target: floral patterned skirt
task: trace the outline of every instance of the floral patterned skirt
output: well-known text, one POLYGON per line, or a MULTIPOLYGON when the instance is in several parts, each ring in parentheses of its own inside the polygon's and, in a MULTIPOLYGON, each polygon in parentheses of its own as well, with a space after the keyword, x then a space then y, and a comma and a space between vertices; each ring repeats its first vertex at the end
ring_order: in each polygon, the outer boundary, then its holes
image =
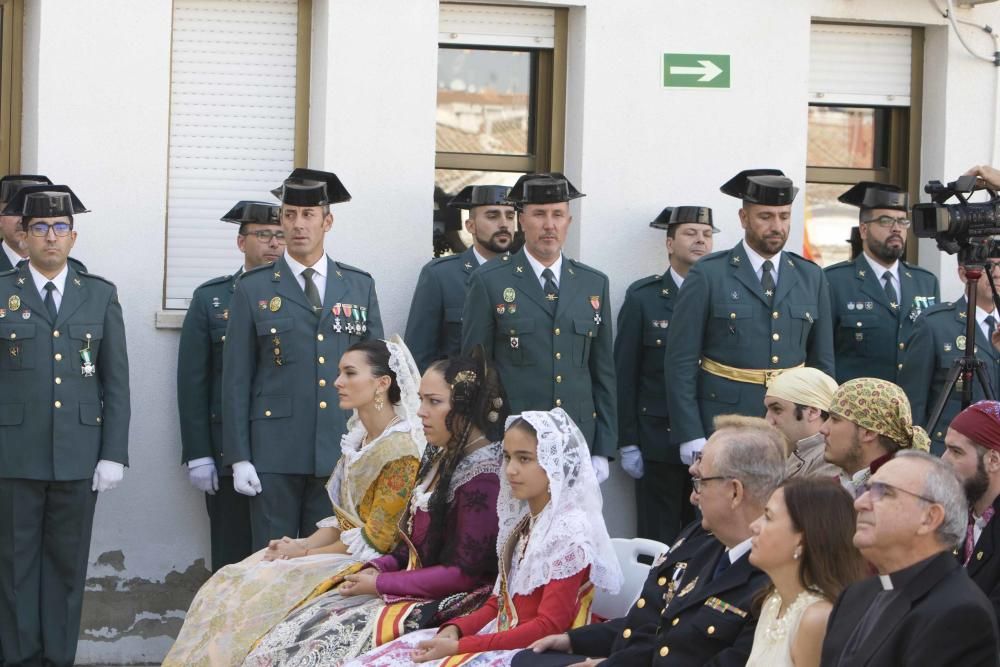
MULTIPOLYGON (((433 638, 437 633, 437 629, 427 629, 409 633, 389 643, 379 647, 349 662, 344 663, 344 667, 400 667, 413 665, 412 655, 420 642, 433 638)), ((523 649, 493 651, 453 656, 439 660, 420 664, 429 667, 509 667, 514 656, 523 649)), ((479 634, 495 633, 495 620, 481 630, 479 634)))

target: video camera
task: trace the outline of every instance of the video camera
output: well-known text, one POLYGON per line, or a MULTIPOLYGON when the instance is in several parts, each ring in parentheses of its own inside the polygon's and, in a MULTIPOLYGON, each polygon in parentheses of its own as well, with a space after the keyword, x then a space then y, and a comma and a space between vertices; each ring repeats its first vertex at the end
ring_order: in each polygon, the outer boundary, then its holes
POLYGON ((932 198, 932 202, 914 205, 912 211, 914 233, 920 238, 934 238, 939 249, 950 254, 959 254, 959 262, 964 265, 982 265, 992 258, 1000 257, 1000 241, 995 237, 1000 235, 1000 198, 994 189, 976 185, 976 176, 966 175, 946 185, 938 181, 931 181, 923 188, 932 198), (986 202, 969 203, 968 196, 983 188, 990 194, 990 200, 986 202), (944 203, 952 197, 958 199, 959 203, 951 204, 944 203))

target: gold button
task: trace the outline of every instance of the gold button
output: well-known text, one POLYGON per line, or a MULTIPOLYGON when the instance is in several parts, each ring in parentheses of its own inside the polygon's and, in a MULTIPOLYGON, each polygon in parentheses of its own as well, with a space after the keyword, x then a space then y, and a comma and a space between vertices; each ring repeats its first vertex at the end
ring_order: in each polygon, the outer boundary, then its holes
POLYGON ((57 353, 53 356, 56 361, 60 361, 62 360, 62 356, 61 353, 57 353))
POLYGON ((516 330, 515 329, 511 329, 510 331, 510 335, 514 335, 516 334, 516 330))
POLYGON ((276 328, 271 328, 270 331, 271 334, 276 334, 277 332, 276 328))
POLYGON ((671 623, 672 626, 676 626, 679 622, 679 616, 678 618, 674 618, 672 622, 671 623))
POLYGON ((943 437, 943 433, 940 431, 939 431, 935 433, 936 437, 936 438, 940 439, 943 437))
POLYGON ((555 358, 558 360, 562 359, 561 358, 561 354, 560 352, 556 352, 555 354, 555 358))
POLYGON ((707 634, 711 635, 715 633, 715 626, 709 626, 707 629, 707 634))
POLYGON ((592 413, 592 418, 596 418, 597 417, 597 413, 596 411, 592 413))
POLYGON ((627 639, 631 636, 632 632, 631 629, 626 628, 623 632, 622 635, 625 639, 627 639))
POLYGON ((667 581, 666 577, 662 577, 658 578, 657 583, 660 587, 665 585, 667 581))
POLYGON ((900 371, 902 369, 903 365, 904 364, 900 363, 898 365, 897 363, 897 367, 900 371))
POLYGON ((100 424, 102 422, 102 418, 101 417, 97 417, 96 419, 96 423, 100 424))
POLYGON ((92 336, 90 333, 88 333, 84 335, 87 340, 89 340, 93 337, 92 336))
POLYGON ((561 375, 557 375, 555 378, 555 380, 557 383, 561 383, 562 381, 561 375))
POLYGON ((641 410, 642 413, 646 413, 647 409, 646 407, 642 407, 641 410))
POLYGON ((666 657, 669 653, 669 649, 667 646, 663 646, 659 651, 659 655, 662 657, 666 657))
POLYGON ((281 353, 281 352, 280 348, 276 347, 275 347, 273 351, 275 356, 279 356, 281 353))
POLYGON ((555 406, 557 407, 561 407, 562 404, 561 399, 556 399, 555 402, 555 406))
POLYGON ((266 418, 267 417, 270 417, 272 413, 271 412, 270 410, 265 410, 264 414, 266 418))
POLYGON ((317 340, 321 342, 324 340, 324 337, 322 333, 318 333, 320 334, 317 334, 317 340))
POLYGON ((556 336, 560 335, 560 330, 559 328, 555 328, 554 333, 556 336))
POLYGON ((227 336, 223 335, 220 340, 222 341, 220 342, 224 342, 226 337, 227 336))
POLYGON ((772 340, 777 341, 781 340, 780 339, 780 335, 777 333, 773 333, 772 336, 772 340))
POLYGON ((53 337, 58 338, 60 337, 60 333, 58 330, 54 330, 56 331, 53 331, 53 337))
POLYGON ((320 379, 319 382, 319 386, 321 387, 325 387, 326 385, 327 384, 325 379, 320 379))
POLYGON ((13 333, 13 331, 10 335, 10 339, 16 339, 16 333, 13 333))
POLYGON ((56 400, 54 403, 54 407, 57 408, 61 408, 62 406, 62 405, 61 401, 56 400))
POLYGON ((736 314, 735 312, 731 312, 730 315, 730 319, 736 320, 736 314))
POLYGON ((321 364, 325 364, 325 357, 321 356, 319 356, 318 359, 318 363, 321 364))
POLYGON ((779 319, 780 315, 779 312, 775 311, 773 311, 771 316, 773 317, 771 318, 776 320, 779 319))
POLYGON ((856 323, 857 328, 858 327, 863 327, 862 322, 861 323, 860 321, 856 323))
POLYGON ((982 560, 984 552, 983 551, 979 551, 976 556, 977 560, 982 560))
POLYGON ((646 603, 646 602, 643 598, 639 598, 636 603, 636 606, 640 609, 644 608, 646 603))
POLYGON ((779 362, 779 357, 776 355, 775 355, 771 357, 771 363, 776 364, 779 362))
POLYGON ((321 401, 319 404, 320 409, 326 409, 327 405, 327 402, 325 401, 321 401))
POLYGON ((656 345, 658 345, 658 346, 662 344, 661 339, 656 339, 656 345))
POLYGON ((905 343, 902 343, 902 342, 898 344, 898 348, 901 350, 904 350, 905 348, 905 343))
POLYGON ((56 377, 55 380, 55 382, 58 386, 62 382, 60 377, 56 377))

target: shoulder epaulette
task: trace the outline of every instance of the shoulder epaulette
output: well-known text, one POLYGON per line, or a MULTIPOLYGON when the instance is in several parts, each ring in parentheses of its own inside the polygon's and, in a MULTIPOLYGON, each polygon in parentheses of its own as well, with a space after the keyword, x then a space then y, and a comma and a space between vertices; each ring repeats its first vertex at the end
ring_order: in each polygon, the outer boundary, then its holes
POLYGON ((953 310, 957 302, 943 302, 935 305, 923 310, 921 313, 921 317, 926 317, 938 313, 945 312, 949 312, 953 310))
POLYGON ((227 283, 233 281, 233 275, 225 275, 212 278, 204 282, 197 287, 196 290, 208 287, 214 285, 227 283))
POLYGON ((353 272, 367 276, 371 277, 370 273, 359 268, 337 261, 335 261, 334 264, 341 269, 353 272))
POLYGON ((628 287, 628 291, 634 291, 647 286, 660 283, 663 274, 655 274, 637 280, 628 287))
POLYGON ((926 274, 936 278, 934 273, 918 265, 907 263, 909 262, 900 262, 906 269, 926 274))
POLYGON ((109 285, 116 288, 115 283, 105 277, 83 271, 77 271, 79 275, 88 278, 96 279, 109 285))
POLYGON ((824 268, 824 272, 830 272, 845 269, 853 270, 855 267, 853 260, 845 260, 824 268))

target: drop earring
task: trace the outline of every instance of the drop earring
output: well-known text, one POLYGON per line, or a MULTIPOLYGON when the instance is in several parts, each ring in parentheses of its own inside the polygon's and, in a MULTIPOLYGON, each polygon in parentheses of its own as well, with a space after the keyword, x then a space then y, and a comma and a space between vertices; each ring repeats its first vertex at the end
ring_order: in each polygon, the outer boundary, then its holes
POLYGON ((377 411, 382 411, 385 403, 382 397, 380 392, 376 392, 374 402, 374 406, 377 411))

